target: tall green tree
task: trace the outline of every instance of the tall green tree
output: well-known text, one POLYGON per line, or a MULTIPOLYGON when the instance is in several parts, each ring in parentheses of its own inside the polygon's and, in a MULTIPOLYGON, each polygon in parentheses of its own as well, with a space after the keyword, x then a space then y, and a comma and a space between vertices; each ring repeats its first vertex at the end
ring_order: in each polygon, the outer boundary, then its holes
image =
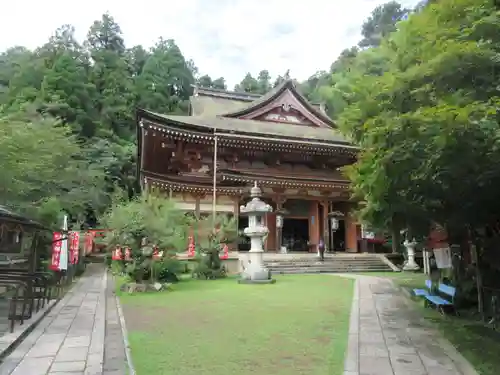
POLYGON ((271 81, 271 77, 268 70, 264 70, 260 71, 257 78, 258 87, 258 93, 263 94, 264 94, 271 90, 272 86, 271 81))
POLYGON ((160 39, 152 50, 151 55, 146 62, 142 72, 137 81, 137 87, 139 94, 139 105, 144 108, 163 113, 173 113, 182 114, 187 112, 188 104, 188 99, 192 92, 192 86, 195 81, 190 67, 179 48, 173 40, 168 40, 160 39))
POLYGON ((250 74, 252 73, 247 73, 243 79, 239 84, 235 85, 234 91, 240 92, 255 93, 260 93, 259 91, 260 87, 259 86, 259 82, 250 74))
POLYGON ((199 87, 212 88, 217 89, 224 90, 228 89, 224 78, 220 77, 214 80, 208 75, 203 75, 196 80, 196 82, 199 87))
POLYGON ((82 157, 82 152, 77 138, 73 136, 70 128, 63 126, 51 117, 41 116, 32 110, 31 112, 12 114, 0 114, 0 155, 3 165, 0 184, 2 188, 0 192, 0 204, 12 207, 36 217, 45 206, 53 206, 54 198, 57 197, 57 207, 63 209, 77 217, 81 217, 88 207, 105 207, 106 199, 103 188, 104 174, 100 169, 93 167, 89 161, 82 157))
POLYGON ((350 170, 354 191, 364 202, 361 212, 364 219, 383 227, 399 216, 408 224, 417 226, 423 221, 433 221, 453 230, 487 225, 491 218, 499 215, 495 187, 500 177, 500 171, 496 166, 500 156, 498 149, 498 120, 496 113, 499 100, 498 92, 495 88, 499 83, 497 51, 500 45, 498 15, 489 1, 463 0, 444 0, 424 8, 420 13, 412 15, 387 41, 387 48, 383 49, 392 62, 389 71, 382 76, 374 76, 359 82, 357 89, 360 94, 357 102, 350 105, 341 116, 341 122, 345 130, 360 144, 362 151, 357 164, 350 170))
POLYGON ((133 108, 135 96, 133 90, 133 82, 126 56, 126 50, 125 45, 120 27, 109 14, 104 14, 100 21, 95 21, 89 30, 85 44, 93 63, 90 72, 90 82, 95 86, 97 93, 97 99, 95 103, 95 108, 99 114, 100 123, 97 133, 98 137, 111 137, 116 136, 123 139, 133 139, 135 127, 133 116, 133 108))
POLYGON ((391 1, 376 7, 372 12, 370 17, 363 23, 361 31, 363 38, 358 45, 363 48, 370 47, 375 47, 380 45, 381 41, 391 33, 396 30, 396 23, 404 19, 409 14, 410 10, 402 7, 397 1, 391 1))

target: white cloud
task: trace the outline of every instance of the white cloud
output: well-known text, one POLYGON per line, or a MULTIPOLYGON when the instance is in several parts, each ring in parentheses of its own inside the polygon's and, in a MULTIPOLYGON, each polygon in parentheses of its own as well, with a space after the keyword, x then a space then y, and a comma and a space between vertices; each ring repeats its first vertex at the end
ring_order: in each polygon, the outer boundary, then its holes
MULTIPOLYGON (((305 79, 316 71, 328 68, 342 50, 357 43, 361 24, 376 5, 383 4, 384 0, 313 0, 292 2, 285 0, 189 0, 175 1, 143 0, 139 3, 114 0, 87 0, 83 2, 71 2, 60 0, 20 0, 3 4, 3 18, 0 24, 0 50, 15 45, 22 45, 33 48, 44 43, 57 27, 63 24, 71 24, 76 27, 79 38, 83 39, 90 25, 108 10, 122 28, 128 47, 139 43, 150 47, 160 36, 175 39, 186 57, 193 59, 203 75, 207 73, 214 77, 224 76, 231 86, 243 78, 246 72, 256 73, 267 68, 273 76, 284 73, 289 68, 294 78, 305 79)), ((415 5, 419 0, 404 0, 405 5, 415 5)))

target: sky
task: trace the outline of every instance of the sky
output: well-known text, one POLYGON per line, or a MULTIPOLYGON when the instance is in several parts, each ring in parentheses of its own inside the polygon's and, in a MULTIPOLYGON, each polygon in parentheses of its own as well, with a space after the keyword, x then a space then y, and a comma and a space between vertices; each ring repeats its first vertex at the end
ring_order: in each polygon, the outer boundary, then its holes
MULTIPOLYGON (((319 70, 327 70, 342 50, 356 44, 360 39, 360 26, 375 7, 386 2, 382 0, 309 0, 305 1, 267 0, 146 0, 139 1, 99 0, 72 1, 62 0, 16 0, 2 5, 3 16, 0 25, 0 51, 19 44, 32 49, 43 44, 58 27, 68 23, 75 27, 78 39, 83 40, 91 24, 105 12, 109 12, 120 25, 128 48, 139 43, 150 48, 160 36, 166 39, 174 39, 181 49, 186 58, 194 60, 201 74, 208 74, 214 78, 224 76, 230 88, 242 79, 247 72, 257 75, 260 70, 267 69, 273 78, 290 68, 290 76, 303 81, 319 70)), ((402 5, 413 7, 419 0, 401 0, 402 5)))

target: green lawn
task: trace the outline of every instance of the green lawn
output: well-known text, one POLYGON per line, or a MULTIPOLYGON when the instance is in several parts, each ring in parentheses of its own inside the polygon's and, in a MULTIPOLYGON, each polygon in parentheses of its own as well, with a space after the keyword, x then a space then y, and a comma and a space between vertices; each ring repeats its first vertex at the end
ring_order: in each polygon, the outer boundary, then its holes
MULTIPOLYGON (((464 357, 466 357, 475 368, 480 375, 498 375, 500 367, 500 333, 489 328, 480 323, 477 318, 472 317, 466 312, 462 313, 460 317, 450 316, 443 316, 433 309, 428 308, 424 308, 422 300, 414 298, 416 304, 421 310, 424 317, 435 325, 446 339, 450 341, 464 357)), ((427 277, 421 273, 414 274, 401 272, 403 273, 375 273, 370 275, 391 278, 397 284, 411 289, 416 288, 422 288, 427 277)))
POLYGON ((327 275, 289 275, 276 277, 278 281, 273 285, 240 285, 233 279, 210 281, 184 281, 176 285, 171 292, 141 294, 120 296, 127 324, 133 362, 138 375, 254 375, 337 375, 342 373, 347 340, 353 285, 353 280, 327 275))

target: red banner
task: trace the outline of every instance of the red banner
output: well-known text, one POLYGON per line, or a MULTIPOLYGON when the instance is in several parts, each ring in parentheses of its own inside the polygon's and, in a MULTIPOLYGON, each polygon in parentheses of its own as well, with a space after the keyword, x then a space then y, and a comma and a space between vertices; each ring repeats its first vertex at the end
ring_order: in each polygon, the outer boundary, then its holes
POLYGON ((54 232, 53 234, 52 251, 52 255, 50 267, 49 267, 51 270, 58 271, 60 270, 60 259, 62 243, 62 233, 58 232, 54 232))
POLYGON ((224 260, 227 259, 228 259, 229 253, 229 249, 227 244, 224 244, 223 249, 223 255, 219 258, 224 260))
POLYGON ((188 257, 194 257, 195 255, 195 247, 194 238, 193 236, 189 236, 188 241, 188 249, 187 253, 188 257))
POLYGON ((79 232, 71 232, 69 238, 70 239, 69 244, 70 242, 69 249, 70 263, 73 264, 77 264, 79 259, 79 248, 80 236, 79 232))
POLYGON ((158 260, 162 259, 164 252, 159 250, 157 246, 155 246, 153 250, 153 252, 152 256, 153 260, 158 260))
POLYGON ((122 260, 122 250, 120 246, 116 246, 114 251, 112 253, 112 260, 122 260))
POLYGON ((125 261, 132 261, 131 249, 128 247, 126 248, 125 249, 125 261))
POLYGON ((86 255, 87 255, 92 252, 93 248, 93 245, 95 234, 93 231, 90 231, 85 234, 84 251, 86 255))

